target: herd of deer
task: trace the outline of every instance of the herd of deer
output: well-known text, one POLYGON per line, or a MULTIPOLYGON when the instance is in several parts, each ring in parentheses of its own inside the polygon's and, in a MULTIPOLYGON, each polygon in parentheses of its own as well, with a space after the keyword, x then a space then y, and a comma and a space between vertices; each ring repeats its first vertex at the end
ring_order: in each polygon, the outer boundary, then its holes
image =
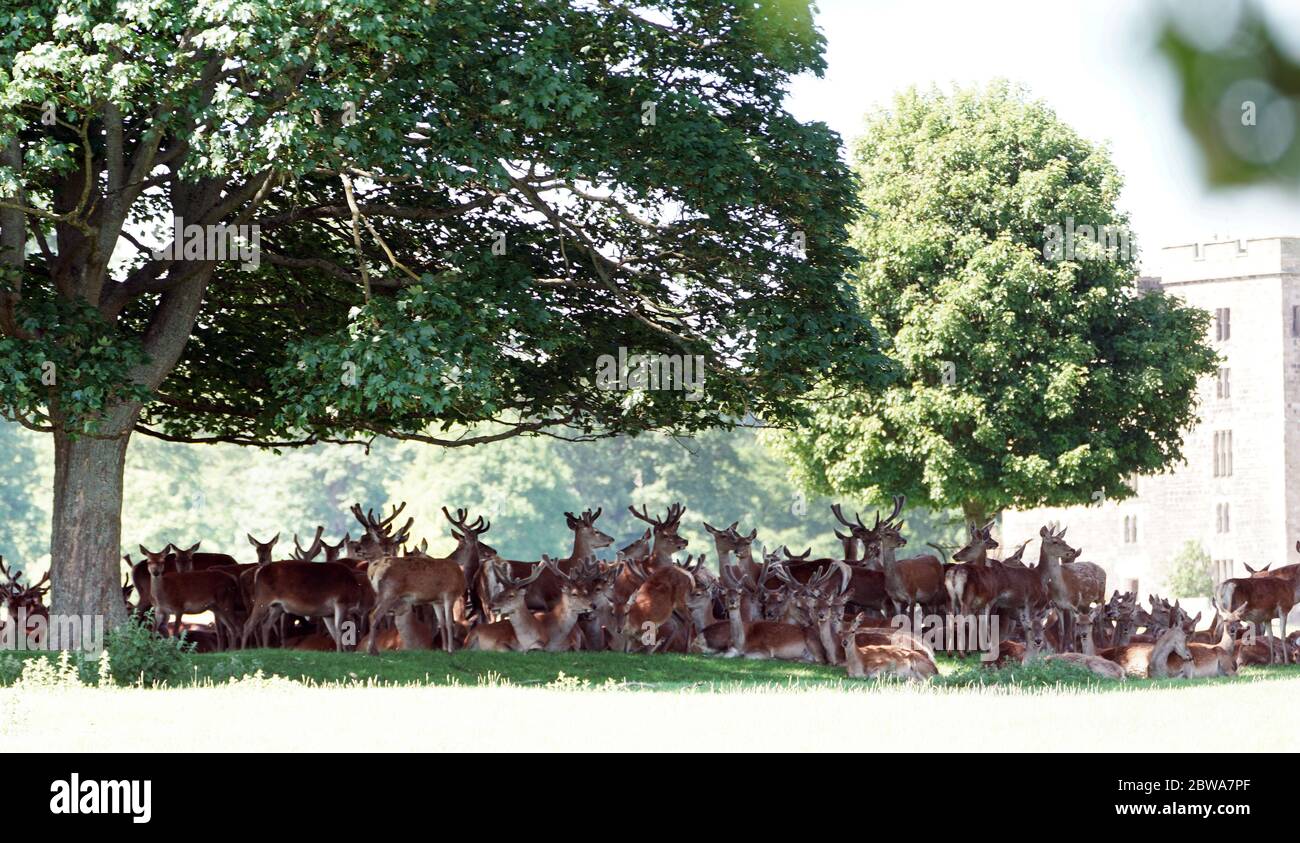
MULTIPOLYGON (((615 540, 595 527, 602 510, 565 514, 574 538, 570 555, 533 561, 508 560, 482 540, 490 524, 443 508, 457 546, 446 558, 406 546, 414 520, 393 528, 404 503, 382 518, 356 504, 350 509, 362 527, 361 539, 324 543, 322 526, 305 550, 296 535, 290 559, 273 558, 279 535, 264 543, 248 535, 258 561, 245 565, 226 555, 169 545, 129 564, 122 597, 140 618, 151 610, 160 630, 187 634, 206 650, 254 644, 302 649, 380 649, 599 650, 692 652, 844 665, 850 676, 925 679, 936 674, 934 642, 911 630, 918 610, 929 617, 998 619, 995 664, 1043 658, 1074 663, 1104 677, 1233 675, 1241 664, 1291 662, 1296 636, 1286 635, 1286 618, 1300 591, 1300 564, 1226 581, 1217 588, 1215 620, 1206 631, 1177 604, 1150 595, 1147 611, 1133 593, 1105 595, 1106 573, 1065 542, 1065 529, 1043 527, 1037 566, 1022 562, 1026 543, 1005 559, 993 559, 992 525, 969 527, 969 541, 947 562, 932 554, 901 559, 903 498, 898 497, 890 516, 869 526, 832 506, 844 552, 837 558, 811 558, 810 551, 753 554, 757 533, 703 525, 715 541, 718 575, 704 565, 705 554, 676 558, 689 544, 678 532, 685 507, 674 503, 662 519, 628 507, 649 528, 607 562, 596 557, 615 540), (216 621, 211 630, 184 625, 182 617, 211 611, 216 621), (1273 637, 1273 620, 1281 620, 1281 637, 1273 637), (1262 627, 1268 644, 1253 640, 1262 627)), ((48 579, 27 587, 0 562, 9 617, 39 612, 48 579)))

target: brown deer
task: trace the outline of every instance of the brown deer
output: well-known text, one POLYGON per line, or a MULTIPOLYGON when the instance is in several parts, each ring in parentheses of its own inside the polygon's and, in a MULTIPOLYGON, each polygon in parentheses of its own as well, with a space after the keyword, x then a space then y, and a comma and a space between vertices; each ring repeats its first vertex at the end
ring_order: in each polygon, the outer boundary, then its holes
MULTIPOLYGON (((1072 664, 1087 669, 1092 673, 1103 678, 1119 681, 1125 678, 1125 670, 1119 664, 1093 653, 1084 652, 1053 653, 1042 657, 1044 661, 1072 664)), ((1031 619, 1028 615, 1024 615, 1021 620, 1026 632, 1026 643, 1022 652, 1022 663, 1027 663, 1037 658, 1044 641, 1042 618, 1035 616, 1031 619)), ((1091 633, 1091 625, 1086 630, 1088 645, 1092 644, 1091 633)))
POLYGON ((526 576, 516 578, 512 576, 509 566, 499 559, 493 559, 485 564, 494 569, 494 577, 501 587, 493 599, 493 608, 507 619, 476 624, 466 641, 466 647, 473 650, 525 652, 546 647, 548 642, 547 630, 537 615, 526 606, 527 588, 542 574, 543 566, 537 566, 526 576))
POLYGON ((725 568, 722 575, 722 584, 731 627, 732 647, 725 654, 729 657, 741 656, 754 659, 766 659, 770 658, 814 662, 819 660, 818 654, 821 649, 816 631, 781 622, 763 621, 745 622, 741 613, 741 597, 747 587, 734 568, 725 568))
POLYGON ((371 628, 389 612, 396 610, 408 611, 417 605, 433 605, 445 651, 453 653, 455 646, 453 631, 456 603, 464 599, 466 588, 466 570, 481 565, 479 537, 491 527, 481 516, 473 523, 467 523, 467 513, 462 508, 454 519, 444 506, 443 515, 459 530, 457 550, 449 557, 386 557, 370 564, 366 572, 376 595, 376 604, 371 613, 371 628))
POLYGON ((681 519, 685 511, 685 506, 675 503, 670 505, 664 519, 650 517, 644 505, 639 513, 633 505, 628 507, 629 512, 635 517, 651 525, 653 540, 650 556, 645 565, 646 570, 651 573, 659 569, 675 565, 672 555, 687 548, 689 542, 678 534, 681 519))
POLYGON ((287 613, 305 618, 322 618, 335 643, 335 651, 342 652, 345 648, 346 629, 343 620, 352 616, 362 616, 373 603, 374 594, 364 575, 347 565, 336 562, 314 562, 286 560, 260 566, 253 571, 250 613, 242 630, 243 646, 247 646, 248 638, 254 631, 261 630, 272 617, 272 612, 287 613))
POLYGON ((842 633, 839 644, 843 652, 848 676, 856 678, 894 677, 907 680, 926 681, 934 677, 938 671, 933 659, 926 650, 894 645, 874 644, 863 645, 858 643, 858 634, 866 615, 859 613, 842 633))
POLYGON ((895 557, 895 550, 906 545, 906 540, 900 532, 904 522, 892 523, 901 513, 906 500, 904 496, 895 496, 894 509, 888 519, 874 527, 878 535, 881 563, 885 572, 887 594, 899 610, 906 610, 909 623, 913 623, 916 606, 932 607, 943 603, 947 596, 945 584, 943 563, 932 554, 900 560, 895 557))
MULTIPOLYGON (((1171 655, 1190 661, 1193 657, 1187 643, 1186 614, 1175 604, 1172 614, 1170 626, 1161 632, 1152 643, 1143 642, 1103 649, 1098 652, 1100 656, 1116 663, 1130 676, 1157 678, 1170 676, 1171 655)), ((1182 662, 1177 662, 1180 670, 1182 662)))
POLYGON ((155 553, 140 545, 150 577, 150 589, 152 604, 158 613, 156 620, 163 626, 169 616, 174 616, 173 637, 180 637, 184 615, 212 611, 216 623, 217 645, 221 650, 232 644, 237 636, 234 619, 239 601, 238 580, 223 571, 192 570, 192 559, 199 543, 185 550, 177 551, 175 555, 176 570, 168 573, 166 569, 169 553, 167 548, 155 553))
MULTIPOLYGON (((48 610, 44 604, 44 598, 49 589, 50 573, 46 572, 40 581, 29 585, 23 583, 24 571, 14 571, 4 566, 3 557, 0 557, 0 573, 6 581, 0 585, 0 605, 6 609, 10 623, 15 627, 14 634, 15 641, 21 639, 26 641, 26 646, 35 649, 43 648, 50 627, 48 610)), ((1 634, 6 626, 0 625, 1 634)))
POLYGON ((1290 660, 1287 648, 1287 617, 1295 602, 1295 584, 1286 576, 1276 574, 1224 580, 1216 589, 1216 606, 1222 612, 1250 623, 1262 625, 1267 635, 1270 658, 1284 664, 1290 660), (1275 640, 1272 623, 1275 618, 1281 621, 1280 658, 1275 653, 1275 640))
POLYGON ((675 610, 686 611, 686 601, 696 582, 689 569, 692 560, 689 556, 686 567, 670 564, 652 571, 642 568, 640 564, 629 560, 624 563, 638 579, 643 579, 627 604, 623 631, 625 651, 629 651, 638 644, 649 647, 662 642, 661 628, 668 624, 675 610))
POLYGON ((753 576, 757 575, 759 566, 753 559, 752 545, 757 536, 757 529, 752 530, 747 536, 738 532, 738 521, 721 530, 703 521, 702 526, 714 537, 719 569, 731 564, 739 565, 741 570, 753 576), (735 562, 730 561, 734 558, 735 562))
POLYGON ((1066 529, 1056 530, 1045 526, 1040 529, 1041 548, 1040 563, 1036 571, 1048 599, 1059 611, 1059 639, 1065 647, 1073 647, 1076 619, 1081 615, 1087 615, 1093 603, 1105 603, 1106 575, 1104 569, 1094 563, 1074 561, 1082 550, 1072 548, 1063 541, 1066 529))

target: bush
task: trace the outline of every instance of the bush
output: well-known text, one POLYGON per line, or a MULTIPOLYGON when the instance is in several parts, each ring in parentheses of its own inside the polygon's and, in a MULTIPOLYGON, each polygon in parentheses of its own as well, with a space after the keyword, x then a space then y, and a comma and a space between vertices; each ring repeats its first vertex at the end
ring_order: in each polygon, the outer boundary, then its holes
POLYGON ((1183 547, 1165 566, 1165 590, 1168 595, 1175 598, 1209 598, 1213 596, 1214 580, 1211 558, 1198 541, 1188 541, 1183 547))
POLYGON ((1023 687, 1054 687, 1060 685, 1096 685, 1106 681, 1083 667, 1069 662, 1057 660, 1036 659, 1024 665, 1014 663, 1001 668, 991 669, 976 665, 966 666, 949 675, 938 677, 935 683, 943 686, 964 688, 969 687, 1012 685, 1023 687))
POLYGON ((187 656, 193 649, 193 645, 184 639, 167 638, 160 635, 154 630, 152 609, 143 621, 135 618, 111 631, 106 639, 110 670, 113 681, 120 685, 140 685, 147 687, 157 684, 171 684, 181 677, 188 664, 187 656))

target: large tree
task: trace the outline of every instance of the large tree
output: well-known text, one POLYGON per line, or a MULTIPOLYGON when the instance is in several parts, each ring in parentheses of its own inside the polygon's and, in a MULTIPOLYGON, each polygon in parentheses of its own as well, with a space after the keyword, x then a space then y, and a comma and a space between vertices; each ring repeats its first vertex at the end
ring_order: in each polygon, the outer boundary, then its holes
POLYGON ((887 109, 871 115, 853 154, 865 209, 853 232, 864 258, 856 274, 861 300, 902 368, 901 378, 886 389, 869 393, 830 383, 814 421, 785 442, 805 481, 824 493, 906 494, 911 502, 936 507, 961 507, 968 519, 983 519, 1007 507, 1085 503, 1128 496, 1127 475, 1155 473, 1179 458, 1182 432, 1193 422, 1197 380, 1212 370, 1215 355, 1206 345, 1207 316, 1158 291, 1141 291, 1135 281, 1135 245, 1116 203, 1122 182, 1105 150, 1081 138, 1043 105, 1000 82, 982 90, 905 92, 887 109))
POLYGON ((777 423, 798 414, 798 398, 829 373, 861 385, 881 370, 875 341, 841 278, 851 258, 843 233, 855 199, 834 135, 821 124, 800 124, 781 108, 784 84, 795 72, 821 72, 823 41, 806 2, 701 0, 359 0, 342 4, 325 0, 28 0, 3 5, 0 63, 0 272, 0 403, 7 415, 54 436, 53 610, 121 614, 116 593, 124 454, 133 432, 177 441, 283 445, 394 436, 461 446, 521 434, 587 437, 662 428, 692 431, 755 416, 777 423), (619 350, 703 357, 708 378, 699 401, 677 391, 619 392, 596 382, 597 357, 619 350), (261 251, 235 257, 218 249, 219 226, 255 225, 261 251), (180 220, 214 239, 195 251, 170 236, 180 220), (487 438, 456 433, 488 419, 504 426, 487 438))

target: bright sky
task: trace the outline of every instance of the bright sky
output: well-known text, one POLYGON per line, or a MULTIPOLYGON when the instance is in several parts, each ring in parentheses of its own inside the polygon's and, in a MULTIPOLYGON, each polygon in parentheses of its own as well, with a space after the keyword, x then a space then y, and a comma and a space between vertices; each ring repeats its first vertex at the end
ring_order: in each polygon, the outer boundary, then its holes
MULTIPOLYGON (((826 76, 799 77, 792 86, 786 105, 800 119, 824 121, 848 142, 859 133, 865 111, 890 102, 894 93, 913 85, 924 87, 981 84, 1000 76, 1024 84, 1086 138, 1108 144, 1127 185, 1120 201, 1129 214, 1148 272, 1159 268, 1152 264, 1160 247, 1221 235, 1242 238, 1300 234, 1300 192, 1269 188, 1210 191, 1204 185, 1198 152, 1178 117, 1177 87, 1152 44, 1162 3, 1136 0, 1092 0, 1086 3, 1057 3, 1050 0, 1002 0, 992 3, 963 0, 819 0, 818 23, 828 39, 826 76)), ((1295 0, 1275 0, 1264 5, 1279 14, 1273 19, 1300 39, 1300 4, 1295 0)), ((1209 0, 1228 7, 1226 0, 1209 0)))

